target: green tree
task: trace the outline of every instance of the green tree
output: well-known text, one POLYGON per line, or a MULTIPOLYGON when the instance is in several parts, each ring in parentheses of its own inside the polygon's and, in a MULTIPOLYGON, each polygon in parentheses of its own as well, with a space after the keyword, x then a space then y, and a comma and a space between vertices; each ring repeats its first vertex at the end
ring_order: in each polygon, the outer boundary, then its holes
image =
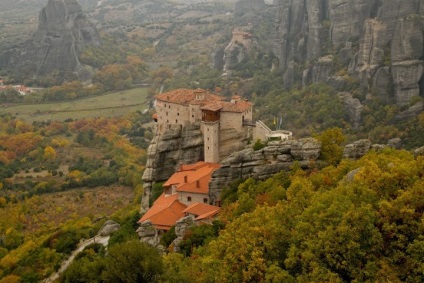
POLYGON ((138 240, 132 241, 110 247, 109 252, 105 259, 105 267, 101 277, 105 282, 139 283, 146 282, 158 282, 160 276, 163 272, 163 264, 162 259, 155 248, 151 247, 146 244, 142 243, 138 240))

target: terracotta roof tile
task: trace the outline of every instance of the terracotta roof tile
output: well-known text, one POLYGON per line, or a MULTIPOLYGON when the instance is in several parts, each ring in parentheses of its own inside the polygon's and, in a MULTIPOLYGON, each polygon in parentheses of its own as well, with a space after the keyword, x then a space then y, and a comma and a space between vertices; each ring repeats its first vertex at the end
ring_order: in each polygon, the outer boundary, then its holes
POLYGON ((155 202, 151 208, 146 212, 138 222, 143 222, 149 220, 154 224, 157 229, 162 229, 167 230, 177 222, 180 218, 184 217, 183 211, 187 206, 182 203, 178 201, 178 194, 170 195, 166 195, 163 193, 155 202))
POLYGON ((254 103, 244 100, 239 100, 242 97, 238 96, 234 96, 233 98, 238 100, 237 101, 232 102, 224 101, 224 97, 210 93, 211 92, 201 89, 177 89, 168 92, 156 95, 155 98, 160 101, 178 104, 183 105, 187 105, 191 104, 196 105, 201 105, 203 110, 233 112, 237 112, 241 113, 246 111, 252 107, 254 103), (199 95, 205 96, 200 100, 195 97, 199 95))
POLYGON ((190 192, 203 194, 207 194, 209 191, 209 183, 213 172, 221 166, 219 164, 204 162, 199 162, 192 165, 182 165, 179 171, 175 172, 164 184, 163 187, 168 187, 173 185, 176 186, 176 191, 181 192, 190 192))
POLYGON ((220 207, 214 206, 208 204, 200 203, 194 203, 186 208, 183 212, 195 215, 197 217, 202 215, 207 214, 214 212, 218 212, 220 209, 220 207))
POLYGON ((205 105, 213 101, 219 101, 224 99, 223 97, 213 94, 208 91, 201 89, 195 89, 197 90, 189 89, 177 89, 168 92, 156 95, 155 98, 162 101, 172 103, 184 105, 195 104, 205 105), (197 99, 195 98, 200 95, 203 95, 203 99, 197 99))
POLYGON ((214 218, 212 217, 218 214, 220 210, 215 210, 217 211, 211 211, 204 214, 200 215, 194 219, 197 221, 205 219, 209 219, 214 218))

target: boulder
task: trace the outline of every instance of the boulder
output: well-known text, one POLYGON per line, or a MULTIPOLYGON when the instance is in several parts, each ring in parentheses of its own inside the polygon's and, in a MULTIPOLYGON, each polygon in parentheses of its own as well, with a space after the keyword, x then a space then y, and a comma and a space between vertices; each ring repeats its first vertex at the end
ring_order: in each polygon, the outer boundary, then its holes
POLYGON ((140 241, 144 242, 150 245, 155 247, 159 245, 160 239, 158 233, 158 232, 150 220, 147 220, 139 224, 140 225, 136 232, 138 235, 140 239, 140 241))
POLYGON ((423 101, 419 101, 410 107, 406 110, 401 112, 395 116, 395 120, 399 121, 406 120, 410 118, 418 116, 423 110, 424 112, 424 103, 423 101))
POLYGON ((388 147, 397 149, 401 149, 402 147, 402 140, 399 138, 394 138, 389 140, 387 146, 388 144, 388 147))
POLYGON ((346 145, 344 149, 343 156, 343 158, 347 158, 358 159, 365 155, 370 149, 371 147, 371 143, 370 141, 366 139, 362 139, 355 142, 351 144, 346 145))
POLYGON ((424 146, 422 147, 421 147, 417 149, 415 149, 414 154, 415 158, 418 158, 420 156, 424 156, 424 146))
POLYGON ((174 252, 178 252, 180 251, 179 246, 182 241, 187 230, 191 227, 195 225, 193 218, 191 216, 187 216, 182 218, 176 222, 175 227, 175 233, 177 237, 173 242, 174 252))
POLYGON ((291 154, 295 160, 306 160, 304 161, 311 160, 317 160, 320 154, 321 148, 321 143, 317 140, 313 138, 303 138, 305 139, 294 140, 292 144, 291 153, 291 154))
POLYGON ((109 220, 105 222, 105 223, 99 231, 98 234, 100 236, 109 236, 113 233, 119 230, 120 228, 120 224, 116 223, 115 221, 109 220))

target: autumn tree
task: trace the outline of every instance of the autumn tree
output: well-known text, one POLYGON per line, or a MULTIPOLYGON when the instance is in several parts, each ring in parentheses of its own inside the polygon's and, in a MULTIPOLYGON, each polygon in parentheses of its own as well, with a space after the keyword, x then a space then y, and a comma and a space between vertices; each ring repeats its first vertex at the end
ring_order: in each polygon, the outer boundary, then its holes
POLYGON ((327 162, 332 165, 336 165, 342 159, 343 153, 343 149, 342 145, 345 141, 345 137, 342 132, 342 128, 331 128, 324 131, 320 134, 313 135, 313 136, 321 142, 321 150, 320 157, 327 162))
POLYGON ((53 147, 49 146, 48 146, 44 149, 44 153, 43 158, 48 161, 50 161, 55 160, 57 155, 56 152, 53 147))

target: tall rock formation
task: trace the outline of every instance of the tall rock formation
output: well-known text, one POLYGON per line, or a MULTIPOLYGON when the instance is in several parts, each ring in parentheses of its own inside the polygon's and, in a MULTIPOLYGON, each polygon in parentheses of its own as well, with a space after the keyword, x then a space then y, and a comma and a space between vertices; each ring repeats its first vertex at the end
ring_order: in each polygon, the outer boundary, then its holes
POLYGON ((78 57, 82 50, 89 45, 101 45, 101 40, 97 30, 84 14, 80 5, 76 0, 49 0, 47 4, 41 11, 39 15, 39 23, 37 31, 33 34, 32 38, 25 43, 23 47, 7 51, 0 56, 0 66, 7 68, 18 69, 22 69, 29 74, 36 75, 46 75, 55 71, 64 72, 76 72, 81 66, 78 57))
POLYGON ((180 125, 172 125, 160 136, 156 135, 149 145, 147 152, 147 157, 146 168, 142 176, 145 186, 144 196, 143 197, 142 210, 146 211, 149 207, 149 201, 151 192, 152 184, 156 182, 161 182, 165 181, 179 168, 180 164, 188 164, 195 163, 204 159, 204 144, 203 137, 199 124, 190 124, 182 128, 180 125))
POLYGON ((276 14, 275 27, 274 54, 279 58, 279 64, 284 74, 285 84, 290 88, 292 75, 287 74, 295 71, 299 72, 298 76, 303 77, 303 84, 323 82, 328 83, 343 91, 346 84, 339 81, 344 78, 336 76, 338 71, 345 69, 350 77, 358 80, 365 91, 376 93, 387 101, 393 98, 399 106, 408 106, 416 95, 424 97, 423 60, 424 0, 303 0, 299 1, 291 0, 274 0, 274 9, 276 14))

